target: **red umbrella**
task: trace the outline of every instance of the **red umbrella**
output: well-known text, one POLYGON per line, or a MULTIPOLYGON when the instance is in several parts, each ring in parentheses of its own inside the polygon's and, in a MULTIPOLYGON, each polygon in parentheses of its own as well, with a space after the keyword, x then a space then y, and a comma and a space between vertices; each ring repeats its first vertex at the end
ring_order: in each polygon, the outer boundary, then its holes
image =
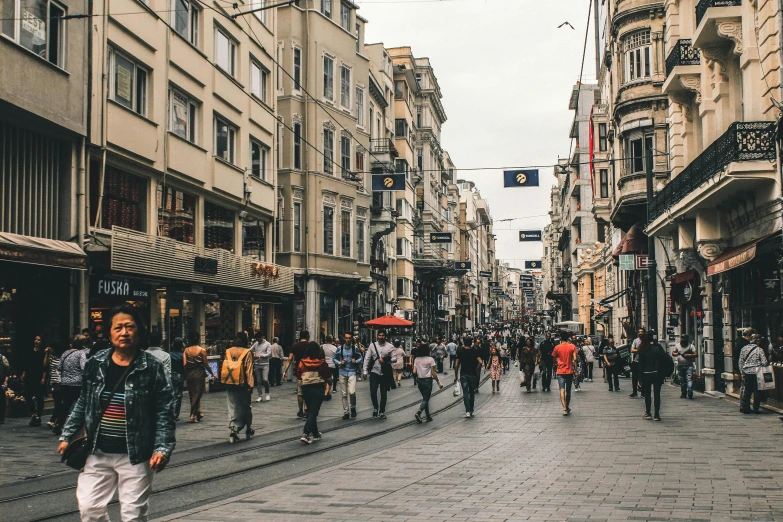
POLYGON ((413 322, 395 316, 387 315, 366 322, 365 325, 369 327, 408 327, 413 326, 413 322))

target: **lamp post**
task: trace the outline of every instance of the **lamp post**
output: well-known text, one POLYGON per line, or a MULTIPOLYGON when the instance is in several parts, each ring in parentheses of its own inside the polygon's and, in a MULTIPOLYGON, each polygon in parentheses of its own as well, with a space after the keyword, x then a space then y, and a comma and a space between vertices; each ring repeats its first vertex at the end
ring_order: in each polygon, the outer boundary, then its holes
MULTIPOLYGON (((651 233, 648 237, 648 260, 647 309, 648 329, 652 329, 660 335, 658 327, 656 269, 655 248, 655 238, 651 233)), ((647 223, 650 224, 650 211, 654 197, 653 188, 654 179, 653 170, 653 149, 647 150, 646 167, 647 210, 647 223)))

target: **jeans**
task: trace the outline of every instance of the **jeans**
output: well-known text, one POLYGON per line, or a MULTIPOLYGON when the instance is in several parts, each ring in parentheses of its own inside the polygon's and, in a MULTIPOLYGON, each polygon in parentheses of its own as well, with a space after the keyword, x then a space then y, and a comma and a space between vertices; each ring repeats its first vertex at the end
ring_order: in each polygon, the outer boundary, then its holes
POLYGON ((740 411, 745 412, 750 411, 751 393, 753 396, 753 411, 758 412, 760 409, 760 392, 758 389, 757 379, 755 373, 753 374, 743 374, 743 385, 740 406, 740 411))
POLYGON ((584 367, 584 372, 583 370, 584 378, 588 379, 592 380, 593 376, 593 374, 594 362, 587 362, 584 367))
POLYGON ((25 381, 24 390, 24 397, 31 416, 41 416, 44 408, 45 388, 38 379, 34 381, 25 381))
POLYGON ((63 401, 62 393, 62 389, 61 385, 57 385, 57 387, 52 387, 50 391, 54 403, 53 414, 49 422, 54 422, 58 426, 62 427, 64 424, 57 424, 58 420, 62 417, 63 401))
POLYGON ((641 375, 642 389, 642 394, 645 400, 645 413, 649 415, 652 400, 651 393, 651 387, 654 395, 654 416, 658 417, 660 412, 661 394, 662 379, 659 379, 657 371, 650 373, 645 373, 641 375))
POLYGON ((350 400, 350 408, 355 409, 356 405, 356 375, 351 375, 349 376, 339 376, 340 389, 342 397, 342 404, 345 415, 346 414, 350 413, 349 406, 349 398, 350 400))
POLYGON ((456 360, 456 354, 452 355, 450 353, 449 358, 449 368, 452 369, 453 369, 454 363, 456 360))
POLYGON ((254 378, 257 391, 259 397, 262 397, 262 385, 263 387, 263 393, 269 394, 269 365, 259 366, 257 365, 253 367, 254 378))
POLYGON ((619 390, 619 374, 621 370, 619 367, 611 366, 605 366, 606 379, 609 385, 609 391, 619 390))
POLYGON ((477 387, 477 382, 478 380, 476 376, 469 374, 460 376, 460 381, 465 409, 467 413, 473 413, 475 398, 475 390, 477 387))
POLYGON ((418 383, 418 388, 422 396, 422 401, 418 409, 419 413, 424 412, 426 416, 426 418, 430 418, 429 403, 430 398, 432 393, 433 385, 433 380, 432 376, 427 378, 419 378, 418 383))
POLYGON ((373 406, 373 410, 384 414, 387 400, 388 386, 382 382, 382 376, 371 372, 369 376, 370 382, 370 386, 371 398, 373 406), (380 405, 378 402, 378 389, 380 386, 380 405))
POLYGON ((306 435, 316 435, 320 433, 317 424, 317 417, 324 399, 326 389, 325 384, 302 385, 303 397, 307 410, 307 415, 303 433, 306 435))
POLYGON ((147 521, 151 486, 154 474, 147 461, 132 466, 128 454, 105 454, 99 450, 87 457, 84 471, 79 475, 76 494, 82 521, 93 522, 105 522, 109 520, 107 506, 116 491, 118 492, 121 520, 126 521, 147 521))
POLYGON ((557 377, 559 389, 565 390, 565 397, 566 405, 570 406, 572 383, 573 385, 574 375, 572 374, 558 374, 557 377))
POLYGON ((270 375, 269 380, 272 385, 280 386, 282 379, 282 360, 278 358, 270 358, 270 375))
POLYGON ((636 396, 637 394, 638 383, 640 382, 638 367, 638 363, 633 361, 630 365, 631 369, 632 393, 631 395, 636 396))
POLYGON ((331 368, 332 374, 331 392, 333 393, 336 392, 338 381, 339 383, 339 368, 337 367, 333 367, 335 368, 331 368))
POLYGON ((551 391, 551 386, 553 367, 553 361, 544 361, 541 366, 542 382, 542 391, 551 391))
POLYGON ((678 372, 680 380, 681 390, 681 395, 691 398, 693 397, 692 379, 693 371, 694 370, 693 366, 687 366, 683 367, 678 367, 678 372))
POLYGON ((443 372, 443 366, 444 359, 439 357, 437 359, 436 357, 436 362, 437 372, 440 374, 444 373, 443 372))

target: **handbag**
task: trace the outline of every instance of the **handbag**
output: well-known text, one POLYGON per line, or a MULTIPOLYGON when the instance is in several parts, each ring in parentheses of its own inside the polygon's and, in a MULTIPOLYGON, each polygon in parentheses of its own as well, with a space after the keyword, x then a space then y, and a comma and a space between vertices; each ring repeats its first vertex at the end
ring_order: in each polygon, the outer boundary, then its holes
POLYGON ((456 383, 453 390, 453 396, 455 397, 459 397, 461 393, 461 391, 459 383, 456 383))
POLYGON ((756 377, 758 390, 770 390, 776 387, 773 369, 774 368, 770 365, 766 366, 755 367, 755 371, 756 377))
MULTIPOLYGON (((61 459, 67 466, 80 471, 84 468, 87 458, 90 454, 89 435, 84 424, 73 436, 63 454, 61 459)), ((108 401, 97 419, 96 425, 99 425, 108 407, 111 402, 111 398, 125 381, 135 363, 135 357, 122 375, 115 384, 112 390, 108 401)))

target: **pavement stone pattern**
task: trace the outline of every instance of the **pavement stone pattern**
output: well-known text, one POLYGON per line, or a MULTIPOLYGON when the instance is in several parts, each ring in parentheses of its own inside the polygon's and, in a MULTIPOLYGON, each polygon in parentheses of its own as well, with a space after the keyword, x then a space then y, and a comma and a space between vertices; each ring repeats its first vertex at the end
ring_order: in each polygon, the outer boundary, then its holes
POLYGON ((195 508, 159 520, 196 521, 262 520, 280 516, 287 520, 501 520, 634 521, 783 520, 783 465, 778 456, 783 425, 776 415, 741 415, 735 402, 698 394, 695 400, 679 399, 679 388, 663 385, 662 423, 643 420, 643 398, 630 399, 628 380, 621 380, 622 392, 609 393, 604 382, 582 383, 582 392, 573 394, 571 416, 563 417, 555 382, 552 393, 526 393, 519 387, 516 368, 504 378, 500 395, 490 395, 489 383, 482 387, 482 400, 473 419, 459 419, 460 407, 435 418, 442 428, 376 453, 304 475, 237 497, 195 508))
MULTIPOLYGON (((39 428, 28 427, 29 418, 8 418, 0 428, 0 486, 17 481, 65 473, 75 473, 60 462, 60 456, 56 454, 57 438, 45 424, 50 417, 47 413, 42 419, 44 425, 39 428)), ((189 396, 185 389, 180 420, 177 424, 177 443, 174 456, 180 452, 226 442, 228 438, 228 425, 226 395, 223 391, 204 394, 202 401, 202 409, 205 415, 201 422, 194 424, 189 423, 189 396)), ((296 382, 285 382, 279 387, 271 387, 271 402, 256 403, 257 393, 253 392, 254 427, 257 437, 276 431, 302 427, 304 423, 297 418, 296 382)), ((324 402, 318 419, 323 422, 330 419, 341 419, 343 414, 341 397, 339 390, 332 394, 332 401, 324 402)), ((357 402, 358 418, 368 417, 372 409, 369 393, 369 384, 367 380, 357 381, 357 402)), ((420 400, 420 394, 412 379, 404 379, 400 388, 389 392, 389 401, 404 398, 409 402, 420 400)))

